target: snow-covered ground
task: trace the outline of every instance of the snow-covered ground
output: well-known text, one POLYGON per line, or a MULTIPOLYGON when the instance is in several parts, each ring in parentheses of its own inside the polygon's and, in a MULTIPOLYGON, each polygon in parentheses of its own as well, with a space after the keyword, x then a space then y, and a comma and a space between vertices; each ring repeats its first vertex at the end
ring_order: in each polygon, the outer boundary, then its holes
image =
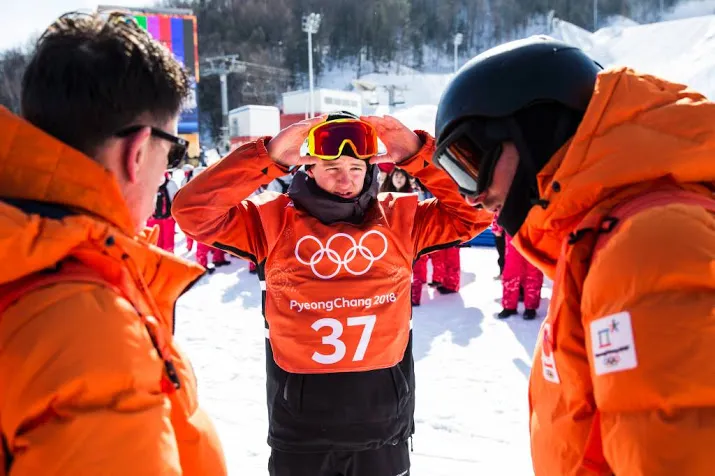
MULTIPOLYGON (((461 252, 462 268, 462 288, 459 294, 444 296, 425 286, 422 305, 414 310, 414 354, 417 378, 417 403, 412 475, 417 476, 451 476, 456 474, 533 475, 529 453, 527 411, 527 385, 532 353, 539 326, 549 304, 551 286, 548 280, 542 292, 543 300, 538 320, 527 322, 517 315, 503 322, 494 316, 500 309, 501 284, 492 278, 498 273, 495 248, 463 248, 461 252)), ((232 258, 232 264, 218 269, 213 275, 205 277, 179 301, 177 308, 177 338, 190 357, 199 380, 199 400, 214 420, 225 448, 231 475, 267 475, 267 413, 265 399, 265 364, 263 320, 261 314, 261 294, 256 276, 248 273, 247 262, 232 258)), ((193 253, 185 253, 184 239, 177 235, 177 252, 192 259, 193 253)))

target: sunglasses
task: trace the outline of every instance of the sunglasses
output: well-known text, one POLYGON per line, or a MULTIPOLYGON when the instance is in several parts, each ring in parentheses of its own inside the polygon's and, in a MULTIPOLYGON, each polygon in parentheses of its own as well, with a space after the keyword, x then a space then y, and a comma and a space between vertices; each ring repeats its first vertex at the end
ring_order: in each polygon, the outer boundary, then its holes
MULTIPOLYGON (((167 164, 168 168, 175 168, 186 157, 189 144, 187 140, 173 135, 158 128, 150 127, 151 136, 165 140, 172 143, 172 145, 167 157, 167 164)), ((127 137, 149 126, 139 125, 134 126, 130 126, 114 134, 114 136, 122 138, 127 137)))
POLYGON ((472 132, 472 125, 467 123, 459 126, 445 138, 435 151, 433 163, 445 171, 457 185, 463 195, 474 197, 483 192, 490 184, 496 160, 501 154, 502 150, 500 142, 493 143, 488 146, 481 145, 485 142, 479 140, 472 132))
POLYGON ((377 133, 373 126, 363 121, 352 119, 339 119, 333 121, 321 123, 311 129, 308 135, 308 153, 323 160, 334 160, 340 157, 347 145, 351 146, 356 157, 360 159, 367 159, 378 154, 378 138, 377 133))

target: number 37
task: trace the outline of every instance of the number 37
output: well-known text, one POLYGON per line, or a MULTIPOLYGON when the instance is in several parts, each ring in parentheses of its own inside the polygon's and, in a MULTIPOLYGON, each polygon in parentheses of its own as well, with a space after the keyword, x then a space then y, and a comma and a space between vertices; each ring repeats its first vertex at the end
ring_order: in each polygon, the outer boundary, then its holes
MULTIPOLYGON (((329 335, 322 337, 322 343, 334 347, 335 351, 331 354, 322 354, 316 351, 312 354, 312 359, 318 363, 327 365, 336 363, 340 361, 345 357, 346 351, 346 344, 339 338, 343 335, 344 328, 341 322, 332 318, 323 318, 314 322, 311 328, 317 331, 325 327, 330 327, 333 332, 329 335)), ((347 326, 364 326, 361 337, 352 359, 354 361, 360 361, 364 358, 376 320, 376 315, 367 315, 369 316, 349 317, 347 320, 347 326)))

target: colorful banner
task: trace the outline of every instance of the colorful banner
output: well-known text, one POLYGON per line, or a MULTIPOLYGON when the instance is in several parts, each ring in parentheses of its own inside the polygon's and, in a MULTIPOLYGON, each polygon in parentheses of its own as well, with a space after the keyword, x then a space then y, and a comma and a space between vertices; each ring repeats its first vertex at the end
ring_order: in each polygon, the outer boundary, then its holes
POLYGON ((197 24, 195 16, 187 15, 146 14, 135 14, 138 24, 173 52, 178 61, 182 63, 191 75, 190 95, 182 112, 179 124, 179 134, 190 134, 197 133, 199 129, 196 84, 199 80, 199 64, 197 38, 197 24))

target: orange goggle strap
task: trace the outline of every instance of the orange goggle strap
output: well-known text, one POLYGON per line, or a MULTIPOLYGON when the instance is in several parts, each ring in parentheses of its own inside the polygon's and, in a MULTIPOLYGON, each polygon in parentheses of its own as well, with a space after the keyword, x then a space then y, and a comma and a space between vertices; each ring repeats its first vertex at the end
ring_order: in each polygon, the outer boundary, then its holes
MULTIPOLYGON (((334 160, 340 157, 347 143, 351 146, 356 157, 364 160, 372 157, 377 154, 359 154, 355 145, 352 140, 348 139, 343 140, 339 148, 337 155, 324 155, 315 153, 315 131, 327 124, 346 123, 359 123, 367 125, 374 130, 373 126, 361 120, 349 119, 338 119, 327 122, 324 122, 317 125, 310 130, 307 138, 308 144, 308 151, 311 156, 319 158, 322 160, 334 160)), ((377 135, 375 131, 375 150, 377 153, 377 135)))

